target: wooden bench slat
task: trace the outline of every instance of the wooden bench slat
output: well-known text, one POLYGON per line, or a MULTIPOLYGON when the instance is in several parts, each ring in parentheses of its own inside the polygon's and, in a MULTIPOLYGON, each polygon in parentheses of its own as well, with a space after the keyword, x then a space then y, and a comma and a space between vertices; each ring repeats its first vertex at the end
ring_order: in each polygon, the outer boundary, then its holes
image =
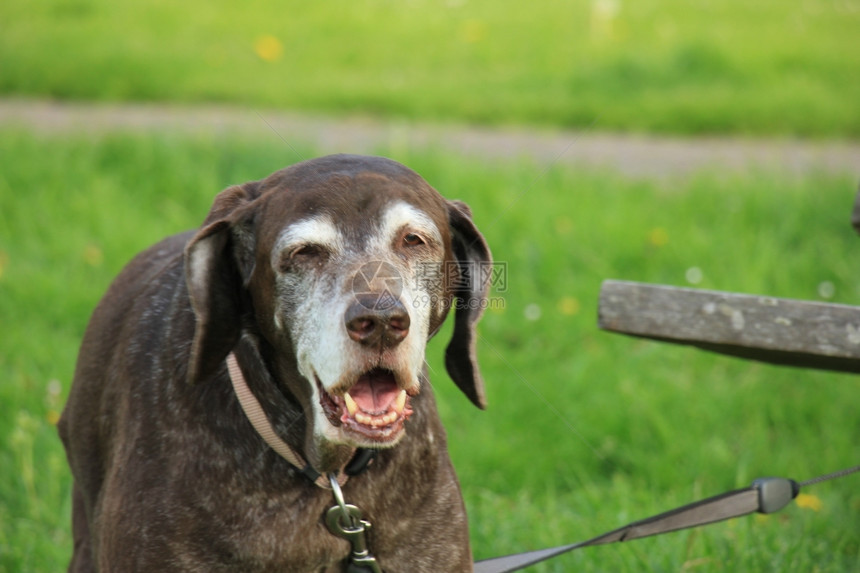
POLYGON ((662 341, 691 345, 715 352, 777 364, 849 372, 860 372, 860 307, 761 296, 622 281, 607 280, 602 284, 599 307, 599 327, 605 330, 662 341))
POLYGON ((851 223, 854 229, 858 233, 860 233, 860 189, 858 189, 851 215, 851 223))

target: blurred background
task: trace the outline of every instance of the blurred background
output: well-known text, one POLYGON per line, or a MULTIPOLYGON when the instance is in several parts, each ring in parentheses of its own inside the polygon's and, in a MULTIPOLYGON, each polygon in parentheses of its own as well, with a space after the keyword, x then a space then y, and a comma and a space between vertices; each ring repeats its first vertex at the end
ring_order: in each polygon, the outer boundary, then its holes
MULTIPOLYGON (((492 294, 504 303, 485 313, 478 346, 491 407, 476 412, 449 382, 441 357, 446 332, 431 343, 429 364, 470 515, 476 559, 581 540, 640 518, 771 475, 802 479, 857 463, 860 458, 859 384, 854 376, 775 367, 604 333, 595 326, 600 281, 613 278, 860 305, 860 243, 848 223, 860 173, 860 3, 855 0, 595 0, 518 3, 505 0, 365 0, 317 2, 209 1, 6 0, 0 11, 0 572, 63 571, 71 553, 69 475, 55 426, 71 383, 77 349, 91 311, 114 276, 133 255, 164 236, 200 225, 216 192, 313 156, 338 151, 384 154, 415 169, 444 195, 468 202, 508 280, 492 294)), ((855 478, 815 487, 779 515, 753 517, 621 545, 586 549, 533 569, 537 571, 847 571, 860 569, 860 497, 855 478)))

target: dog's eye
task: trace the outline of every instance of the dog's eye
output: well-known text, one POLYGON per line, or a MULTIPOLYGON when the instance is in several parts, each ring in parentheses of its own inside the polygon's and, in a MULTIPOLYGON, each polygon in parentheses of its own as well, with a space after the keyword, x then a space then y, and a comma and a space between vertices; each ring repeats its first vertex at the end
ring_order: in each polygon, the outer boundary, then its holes
POLYGON ((426 244, 422 237, 416 234, 412 233, 406 233, 403 238, 403 244, 408 247, 414 247, 426 244))
POLYGON ((326 252, 323 246, 312 244, 305 244, 293 249, 290 254, 290 259, 299 258, 317 258, 325 255, 326 252))
POLYGON ((297 268, 306 267, 310 265, 318 264, 324 260, 328 253, 324 246, 312 244, 304 244, 289 250, 286 250, 281 254, 279 266, 281 272, 289 272, 297 268))

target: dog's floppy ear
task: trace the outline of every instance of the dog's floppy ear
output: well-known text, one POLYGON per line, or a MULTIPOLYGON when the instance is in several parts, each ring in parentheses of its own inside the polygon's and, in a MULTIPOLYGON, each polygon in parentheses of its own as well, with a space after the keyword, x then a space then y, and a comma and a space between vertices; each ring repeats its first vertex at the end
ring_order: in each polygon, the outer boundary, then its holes
POLYGON ((242 295, 245 283, 253 270, 254 255, 253 234, 248 232, 248 226, 253 225, 253 210, 248 208, 258 196, 258 184, 254 182, 228 188, 217 196, 201 229, 185 247, 185 278, 196 320, 186 379, 191 383, 203 381, 215 374, 226 357, 239 339, 241 332, 242 295))
POLYGON ((458 201, 448 201, 449 224, 452 236, 452 248, 457 264, 458 273, 455 277, 446 272, 446 277, 451 281, 452 293, 456 298, 452 339, 446 349, 445 360, 446 368, 451 378, 473 403, 481 409, 486 407, 484 384, 477 364, 475 326, 483 313, 490 284, 492 258, 488 247, 483 237, 472 222, 470 209, 466 204, 458 201))

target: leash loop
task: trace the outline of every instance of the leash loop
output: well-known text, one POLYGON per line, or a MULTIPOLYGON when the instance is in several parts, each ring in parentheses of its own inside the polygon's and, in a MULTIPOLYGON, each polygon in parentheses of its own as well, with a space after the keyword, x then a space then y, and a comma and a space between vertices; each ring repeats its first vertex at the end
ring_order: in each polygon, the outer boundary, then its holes
POLYGON ((796 497, 800 490, 800 485, 793 480, 784 478, 759 478, 752 483, 752 487, 758 492, 758 512, 764 514, 774 513, 780 510, 796 497))
MULTIPOLYGON (((361 519, 361 513, 356 506, 348 506, 345 502, 342 490, 334 473, 328 475, 333 495, 337 504, 329 510, 329 514, 333 514, 335 509, 339 508, 341 512, 337 519, 343 518, 349 520, 349 528, 357 528, 357 521, 361 519), (354 509, 355 513, 350 511, 350 507, 354 509), (357 512, 357 518, 355 514, 357 512)), ((329 529, 332 530, 332 525, 329 525, 329 529)))
POLYGON ((370 553, 367 540, 367 532, 371 527, 371 523, 363 518, 363 514, 357 506, 345 503, 344 496, 336 477, 334 473, 328 475, 336 504, 329 509, 326 515, 326 525, 333 534, 346 540, 351 544, 351 553, 348 566, 347 573, 383 573, 377 561, 370 553))

